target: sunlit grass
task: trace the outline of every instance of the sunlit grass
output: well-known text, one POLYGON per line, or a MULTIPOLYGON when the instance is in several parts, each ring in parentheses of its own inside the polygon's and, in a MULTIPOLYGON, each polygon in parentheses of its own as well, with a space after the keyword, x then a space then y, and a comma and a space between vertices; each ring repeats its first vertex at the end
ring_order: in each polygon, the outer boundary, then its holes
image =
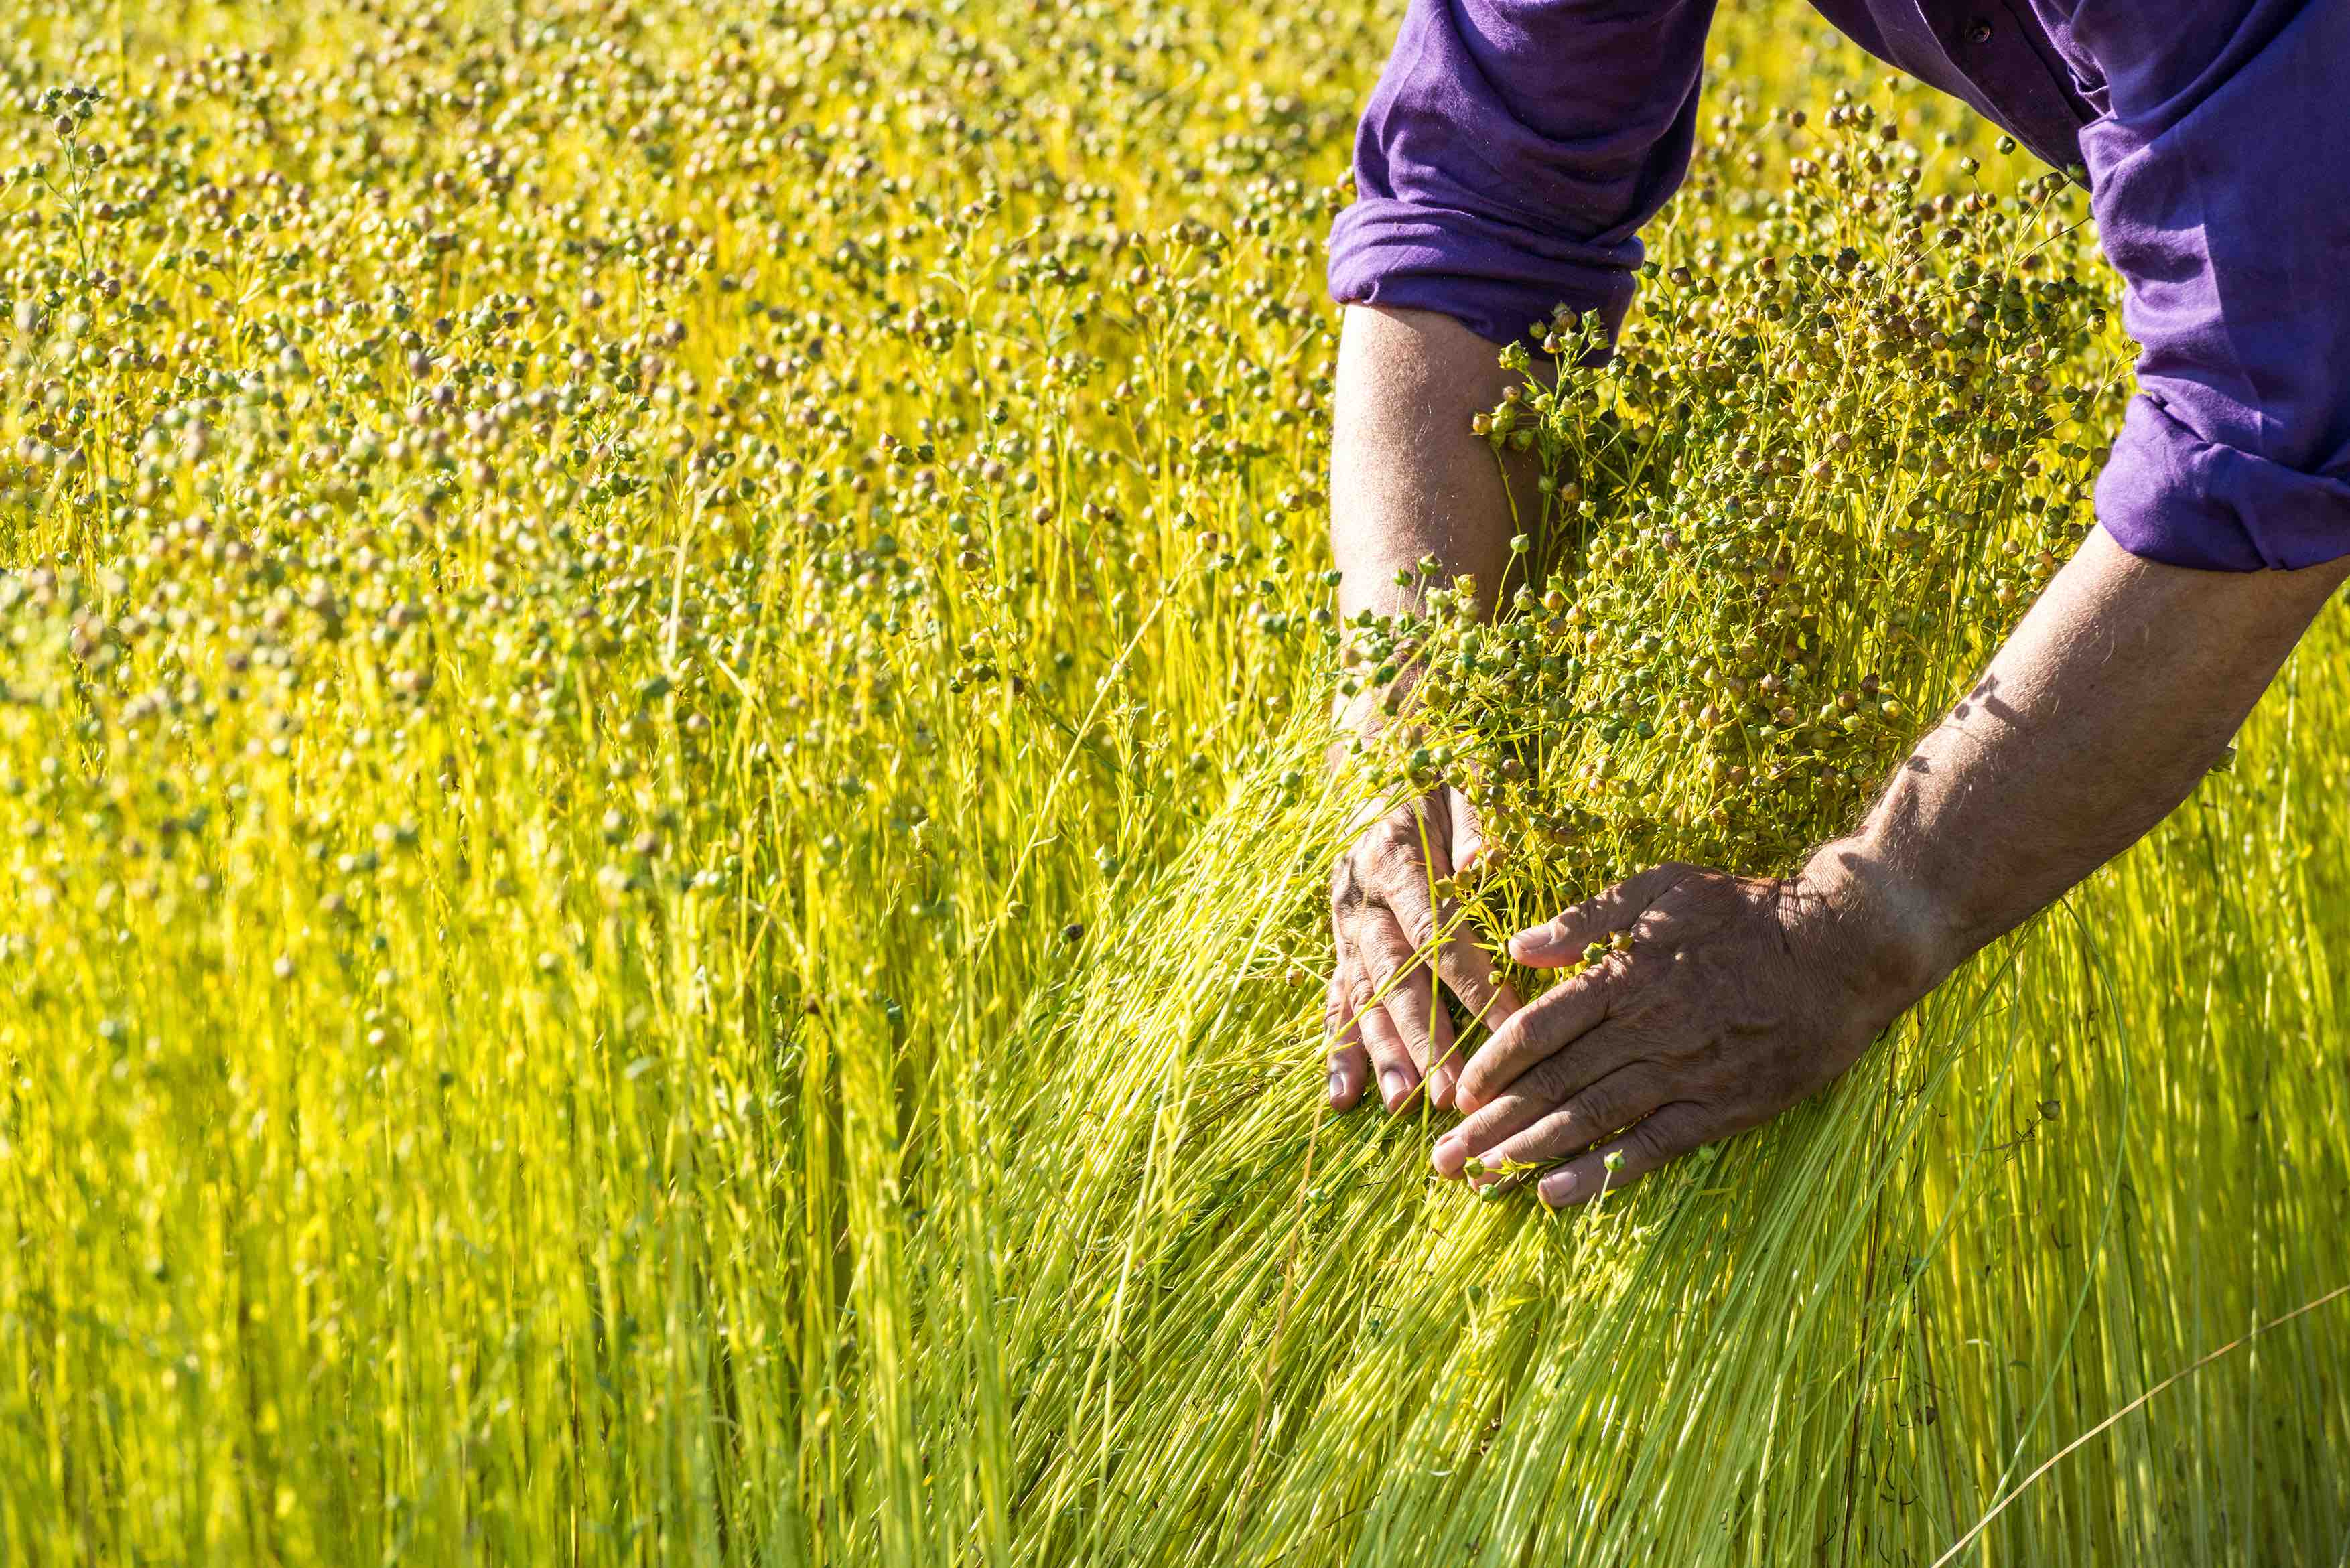
MULTIPOLYGON (((2330 614, 2217 774, 2155 839, 1930 999, 1831 1095, 1715 1157, 1567 1220, 1432 1179, 1433 1116, 1328 1115, 1318 1039, 1328 858, 1381 769, 1491 779, 1509 854, 1477 906, 1497 927, 1665 853, 1769 862, 1854 809, 1912 723, 1952 697, 2088 518, 2081 493, 2127 383, 2110 290, 2068 201, 1960 119, 1769 7, 1729 16, 1692 186, 1667 214, 1622 363, 1503 421, 1550 460, 1514 641, 1459 631, 1430 753, 1320 770, 1336 652, 1323 535, 1335 317, 1319 270, 1352 120, 1394 26, 1385 7, 0 5, 0 1540, 8 1562, 1932 1562, 2062 1446, 2198 1358, 2340 1286, 2350 1187, 2339 973, 2350 953, 2343 628, 2330 614), (1904 129, 1870 170, 1847 88, 1904 129)), ((1983 1562, 2327 1563, 2350 1542, 2343 1306, 2223 1355, 2048 1470, 1984 1532, 1983 1562)))

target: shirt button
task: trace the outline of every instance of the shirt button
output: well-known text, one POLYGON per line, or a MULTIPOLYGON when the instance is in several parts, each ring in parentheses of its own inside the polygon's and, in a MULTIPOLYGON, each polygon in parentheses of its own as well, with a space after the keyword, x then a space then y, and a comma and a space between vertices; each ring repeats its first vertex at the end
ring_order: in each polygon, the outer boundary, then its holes
POLYGON ((1977 46, 1987 44, 1992 36, 1992 27, 1988 20, 1979 18, 1970 24, 1965 36, 1970 44, 1977 46))

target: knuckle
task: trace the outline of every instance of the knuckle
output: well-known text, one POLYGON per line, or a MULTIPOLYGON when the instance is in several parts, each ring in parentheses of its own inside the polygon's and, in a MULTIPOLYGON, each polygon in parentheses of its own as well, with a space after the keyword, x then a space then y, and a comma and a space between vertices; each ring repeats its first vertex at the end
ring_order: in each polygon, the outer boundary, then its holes
POLYGON ((1624 1095, 1621 1088, 1604 1082, 1587 1088, 1570 1102, 1567 1111, 1585 1130, 1586 1138, 1595 1138, 1622 1126, 1624 1095))
POLYGON ((1464 1088, 1482 1096, 1505 1085, 1509 1074, 1508 1064, 1493 1050, 1497 1034, 1471 1054, 1461 1073, 1461 1083, 1464 1088))
POLYGON ((1661 1163, 1679 1152, 1679 1141, 1671 1127, 1659 1125, 1659 1118, 1652 1116, 1630 1129, 1626 1137, 1628 1159, 1648 1165, 1661 1163))
POLYGON ((1543 1155, 1555 1157, 1581 1147, 1590 1142, 1593 1135, 1573 1106, 1562 1107, 1543 1117, 1534 1129, 1543 1155))
POLYGON ((1565 1101, 1561 1106, 1561 1114, 1573 1113, 1581 1098, 1567 1100, 1568 1073, 1567 1065, 1555 1055, 1529 1068, 1523 1075, 1525 1087, 1530 1096, 1543 1102, 1556 1105, 1565 1101))
POLYGON ((1522 1010, 1493 1031, 1477 1055, 1477 1061, 1486 1064, 1484 1070, 1488 1076, 1514 1069, 1517 1063, 1530 1047, 1530 1010, 1522 1010))
POLYGON ((1487 1050, 1481 1050, 1472 1054, 1463 1068, 1460 1079, 1461 1086, 1471 1094, 1490 1098, 1495 1089, 1505 1086, 1501 1081, 1501 1075, 1487 1050))
POLYGON ((1649 1114, 1653 1108, 1676 1097, 1672 1075, 1651 1061, 1638 1061, 1612 1076, 1606 1085, 1608 1100, 1606 1109, 1615 1119, 1606 1130, 1611 1131, 1634 1126, 1649 1128, 1651 1136, 1661 1130, 1651 1126, 1656 1118, 1649 1114))

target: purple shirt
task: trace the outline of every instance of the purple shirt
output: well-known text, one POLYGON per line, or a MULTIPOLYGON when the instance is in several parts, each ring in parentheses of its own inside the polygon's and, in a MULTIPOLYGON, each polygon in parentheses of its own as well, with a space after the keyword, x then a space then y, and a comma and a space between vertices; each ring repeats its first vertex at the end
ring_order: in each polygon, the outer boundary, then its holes
MULTIPOLYGON (((2137 389, 2095 493, 2101 525, 2133 554, 2184 566, 2236 570, 2310 566, 2350 552, 2350 0, 1815 0, 1825 16, 1873 55, 1971 104, 2053 165, 2086 167, 2104 250, 2125 281, 2124 324, 2140 346, 2137 389)), ((1559 302, 1621 322, 1642 254, 1637 232, 1681 182, 1690 154, 1710 0, 1411 0, 1398 43, 1360 123, 1354 159, 1358 199, 1334 223, 1328 280, 1334 299, 1442 312, 1496 342, 1514 338, 1559 302)))

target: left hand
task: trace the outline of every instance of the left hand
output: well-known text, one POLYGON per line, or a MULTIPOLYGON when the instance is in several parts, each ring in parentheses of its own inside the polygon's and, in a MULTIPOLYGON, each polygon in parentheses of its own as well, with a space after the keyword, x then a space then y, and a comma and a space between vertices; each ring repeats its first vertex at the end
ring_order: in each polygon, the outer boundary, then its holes
POLYGON ((1330 1104, 1342 1112, 1357 1103, 1376 1067, 1381 1098, 1390 1114, 1405 1110, 1424 1088, 1427 1104, 1450 1108, 1461 1064, 1451 1015, 1437 982, 1457 997, 1471 1022, 1496 1028, 1518 1005, 1514 993, 1492 973, 1491 961, 1469 930, 1454 928, 1459 906, 1437 891, 1438 883, 1473 865, 1482 839, 1474 810, 1460 793, 1447 785, 1391 811, 1370 811, 1355 841, 1336 865, 1331 887, 1336 961, 1326 1009, 1330 1104))
POLYGON ((1458 1178, 1474 1157, 1485 1181, 1501 1167, 1566 1161, 1539 1178, 1540 1197, 1554 1208, 1623 1189, 1680 1155, 1765 1121, 1832 1082, 1935 979, 1888 949, 1898 922, 1869 908, 1854 885, 1804 872, 1790 878, 1751 878, 1670 864, 1633 877, 1512 939, 1512 956, 1532 967, 1558 968, 1580 960, 1587 944, 1627 931, 1631 940, 1513 1014, 1470 1060, 1456 1086, 1456 1104, 1468 1116, 1437 1143, 1432 1160, 1440 1175, 1458 1178))

